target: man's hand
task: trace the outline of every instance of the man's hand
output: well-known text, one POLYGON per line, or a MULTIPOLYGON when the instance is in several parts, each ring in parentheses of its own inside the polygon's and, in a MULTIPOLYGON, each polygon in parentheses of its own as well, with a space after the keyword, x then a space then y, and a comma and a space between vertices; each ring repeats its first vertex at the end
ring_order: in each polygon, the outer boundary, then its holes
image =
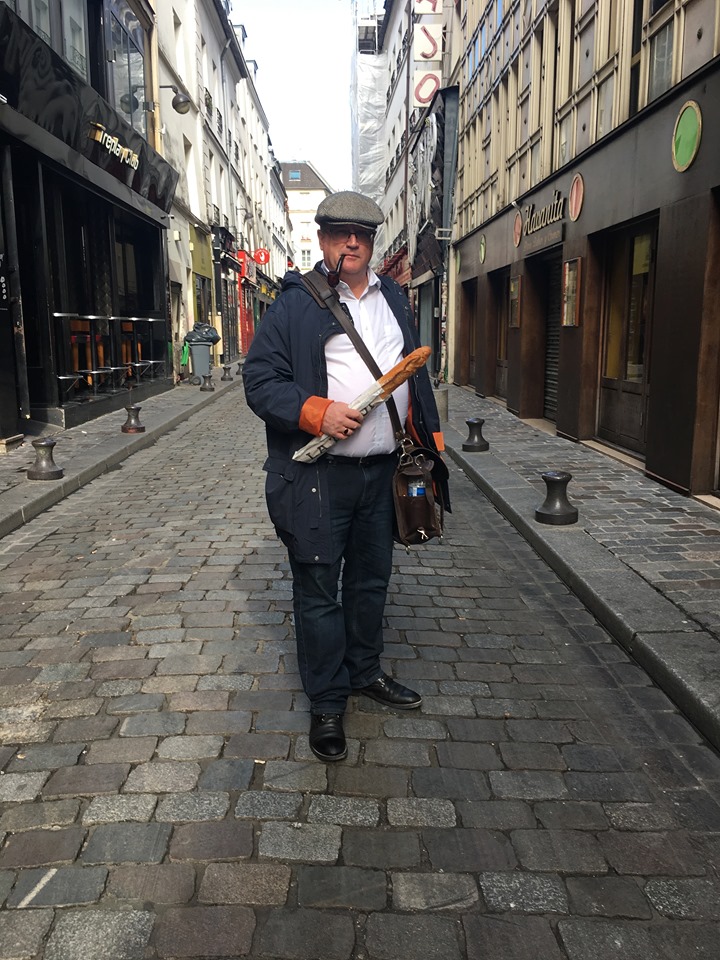
POLYGON ((322 432, 339 440, 347 438, 362 424, 363 418, 361 412, 350 407, 342 401, 334 401, 326 410, 321 426, 322 432))

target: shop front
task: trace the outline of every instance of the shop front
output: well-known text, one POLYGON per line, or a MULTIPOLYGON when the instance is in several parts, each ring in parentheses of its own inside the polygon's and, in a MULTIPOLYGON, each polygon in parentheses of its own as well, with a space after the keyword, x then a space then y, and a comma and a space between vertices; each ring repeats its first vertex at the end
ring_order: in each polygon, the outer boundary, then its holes
POLYGON ((521 418, 549 420, 558 434, 572 440, 596 440, 636 458, 647 474, 683 492, 708 492, 718 490, 720 379, 720 202, 720 132, 720 72, 716 63, 631 120, 454 246, 457 269, 457 313, 454 342, 456 382, 472 385, 479 394, 501 400, 521 418))
POLYGON ((119 114, 6 5, 0 4, 0 309, 0 391, 0 436, 7 442, 22 435, 26 422, 34 419, 69 426, 125 406, 131 389, 133 402, 172 385, 166 240, 168 215, 178 175, 119 114))

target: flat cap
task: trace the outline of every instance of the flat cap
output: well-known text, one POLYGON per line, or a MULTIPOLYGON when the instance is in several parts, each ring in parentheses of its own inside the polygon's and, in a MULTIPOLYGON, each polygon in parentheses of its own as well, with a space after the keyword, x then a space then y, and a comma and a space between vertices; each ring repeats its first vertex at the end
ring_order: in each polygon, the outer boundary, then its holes
POLYGON ((351 191, 340 191, 325 198, 318 207, 315 220, 321 227, 325 225, 357 225, 374 231, 384 220, 384 215, 380 207, 374 200, 359 193, 351 191))

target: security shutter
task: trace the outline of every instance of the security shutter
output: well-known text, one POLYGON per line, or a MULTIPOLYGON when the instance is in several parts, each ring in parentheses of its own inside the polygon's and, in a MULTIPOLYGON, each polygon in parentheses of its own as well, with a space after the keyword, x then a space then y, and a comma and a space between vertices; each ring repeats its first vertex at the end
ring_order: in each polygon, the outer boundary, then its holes
POLYGON ((557 400, 561 315, 561 287, 562 265, 561 257, 547 261, 546 268, 547 283, 546 296, 546 303, 545 374, 544 399, 544 417, 552 421, 557 419, 557 400))

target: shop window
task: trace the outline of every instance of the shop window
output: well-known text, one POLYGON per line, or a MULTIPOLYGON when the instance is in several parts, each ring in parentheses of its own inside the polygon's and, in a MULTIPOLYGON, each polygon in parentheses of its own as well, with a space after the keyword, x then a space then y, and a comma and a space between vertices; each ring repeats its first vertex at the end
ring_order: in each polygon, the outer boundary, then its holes
POLYGON ((109 0, 109 56, 111 60, 108 65, 109 100, 115 108, 142 136, 146 136, 145 93, 145 58, 146 36, 141 23, 126 0, 109 0))
POLYGON ((671 20, 651 39, 650 70, 648 98, 651 102, 670 88, 672 81, 673 20, 671 20))
POLYGON ((645 232, 618 240, 611 249, 608 267, 608 312, 605 336, 604 365, 604 376, 609 379, 640 383, 645 379, 645 351, 649 317, 653 234, 645 232))
POLYGON ((156 278, 161 274, 158 230, 142 222, 136 218, 116 213, 115 224, 115 263, 118 309, 122 316, 149 316, 160 312, 160 300, 156 285, 156 278))
POLYGON ((206 323, 210 322, 211 316, 211 296, 210 281, 208 278, 195 274, 195 323, 201 322, 206 323))

